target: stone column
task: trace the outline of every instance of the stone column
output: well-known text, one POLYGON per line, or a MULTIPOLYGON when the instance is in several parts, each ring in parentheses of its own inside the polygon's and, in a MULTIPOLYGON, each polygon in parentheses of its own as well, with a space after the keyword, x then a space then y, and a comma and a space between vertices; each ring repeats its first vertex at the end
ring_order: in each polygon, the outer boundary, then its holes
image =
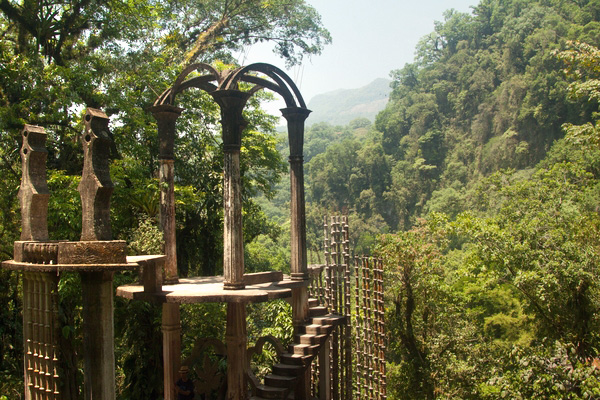
POLYGON ((226 337, 227 357, 227 400, 242 400, 247 399, 248 392, 247 387, 245 370, 246 366, 247 348, 246 309, 245 303, 227 303, 226 337))
MULTIPOLYGON (((159 153, 160 169, 159 173, 160 185, 160 219, 164 242, 164 253, 166 257, 164 271, 164 281, 168 284, 178 283, 176 244, 176 229, 174 179, 174 140, 176 132, 176 121, 184 109, 169 105, 151 106, 150 110, 157 121, 159 141, 159 153)), ((164 392, 165 400, 172 400, 176 399, 174 386, 180 364, 181 354, 181 339, 180 308, 178 304, 164 303, 162 307, 163 357, 164 392)))
POLYGON ((211 93, 211 94, 220 107, 221 111, 224 153, 224 285, 224 289, 243 289, 244 260, 242 224, 242 209, 240 163, 241 136, 243 130, 247 124, 242 115, 242 112, 250 93, 233 90, 218 90, 211 93))
POLYGON ((115 375, 113 303, 113 272, 86 272, 81 274, 81 279, 83 295, 83 309, 84 321, 83 325, 84 335, 83 347, 84 353, 84 392, 86 400, 101 400, 115 399, 115 375))
POLYGON ((163 355, 163 359, 164 365, 163 369, 164 383, 164 400, 176 400, 177 398, 175 391, 175 383, 178 378, 178 372, 181 362, 181 334, 180 311, 179 304, 169 303, 163 303, 162 312, 163 355))
POLYGON ((165 283, 176 283, 178 280, 176 246, 176 231, 175 208, 174 181, 174 144, 176 120, 180 116, 183 109, 169 105, 152 106, 150 110, 157 121, 159 141, 160 179, 160 220, 163 233, 164 243, 164 253, 166 257, 165 266, 165 283))
POLYGON ((113 305, 113 273, 97 271, 102 263, 125 262, 125 242, 112 241, 110 218, 110 198, 114 189, 109 172, 109 157, 112 140, 108 127, 109 119, 101 110, 88 109, 85 118, 85 130, 82 136, 82 143, 84 151, 84 166, 79 188, 82 204, 82 230, 81 241, 61 244, 59 248, 59 264, 81 263, 95 265, 89 269, 96 271, 80 272, 83 292, 84 338, 84 391, 86 400, 115 400, 115 375, 113 305))
POLYGON ((290 174, 291 196, 290 202, 291 214, 291 278, 297 280, 308 280, 306 241, 306 226, 304 186, 303 155, 304 123, 306 119, 311 111, 304 108, 296 107, 282 109, 282 114, 288 123, 288 134, 290 150, 289 162, 290 164, 290 174))
POLYGON ((320 400, 332 400, 331 385, 331 375, 330 371, 331 367, 330 362, 330 353, 331 337, 328 337, 326 341, 322 345, 321 349, 318 356, 319 364, 319 388, 320 400))
MULTIPOLYGON (((47 373, 56 364, 49 354, 56 345, 57 338, 48 335, 55 328, 57 323, 54 315, 47 312, 52 308, 52 293, 56 292, 57 280, 56 274, 44 272, 34 272, 26 271, 23 276, 23 333, 24 355, 24 396, 26 400, 42 396, 59 394, 53 391, 59 377, 47 373)), ((26 124, 22 133, 21 157, 22 161, 22 178, 18 195, 21 207, 21 240, 15 243, 15 260, 24 261, 27 252, 24 248, 43 247, 30 242, 48 242, 47 216, 49 193, 46 177, 46 167, 47 151, 45 147, 46 135, 44 128, 26 124)), ((29 258, 39 263, 42 257, 37 257, 39 252, 33 252, 33 256, 29 258)))
MULTIPOLYGON (((290 150, 289 162, 290 166, 290 174, 291 196, 290 202, 291 216, 291 279, 305 281, 307 285, 292 289, 292 317, 295 333, 300 334, 300 328, 308 318, 308 294, 307 287, 309 277, 307 263, 305 203, 303 161, 304 122, 311 111, 305 108, 295 107, 282 109, 282 114, 288 123, 288 135, 290 150)), ((310 385, 311 377, 309 368, 297 386, 296 399, 310 399, 310 385)))

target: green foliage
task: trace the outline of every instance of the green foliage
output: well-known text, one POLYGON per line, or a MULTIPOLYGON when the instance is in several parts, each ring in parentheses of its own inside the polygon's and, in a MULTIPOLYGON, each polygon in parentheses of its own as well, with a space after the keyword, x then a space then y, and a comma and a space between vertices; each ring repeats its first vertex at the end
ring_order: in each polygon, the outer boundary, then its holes
POLYGON ((164 244, 163 235, 156 222, 148 218, 140 222, 137 229, 133 231, 131 239, 128 243, 129 251, 136 255, 144 255, 161 254, 164 244))
POLYGON ((594 97, 597 90, 597 67, 594 63, 594 40, 588 44, 571 41, 588 39, 599 15, 585 10, 595 9, 594 2, 583 1, 581 9, 556 1, 547 2, 534 0, 502 2, 483 0, 475 7, 471 15, 450 10, 444 14, 444 21, 436 23, 434 32, 421 40, 417 47, 415 62, 393 72, 393 91, 387 108, 377 116, 375 127, 383 134, 382 146, 390 157, 392 183, 388 188, 389 208, 395 218, 386 218, 392 229, 410 227, 420 215, 429 210, 446 210, 453 216, 465 209, 451 205, 481 178, 501 168, 530 168, 543 159, 552 142, 563 136, 562 124, 579 124, 590 121, 597 102, 594 97), (571 77, 587 78, 578 83, 569 84, 571 77), (561 74, 562 61, 567 61, 567 75, 561 74), (460 167, 460 176, 456 176, 455 167, 460 167), (456 177, 463 185, 457 186, 456 177))
POLYGON ((509 398, 514 399, 594 399, 600 395, 600 376, 595 366, 590 363, 581 361, 576 355, 576 348, 557 342, 547 344, 542 348, 525 349, 515 348, 506 359, 504 363, 494 369, 494 377, 483 384, 485 389, 482 398, 487 399, 509 398))
POLYGON ((5 270, 0 270, 0 321, 2 321, 2 325, 0 325, 0 394, 14 398, 18 398, 22 392, 23 385, 22 382, 23 369, 21 358, 23 345, 20 333, 22 329, 22 303, 19 293, 21 282, 20 277, 5 270))
MULTIPOLYGON (((128 399, 159 399, 161 392, 161 384, 163 376, 161 319, 161 306, 141 301, 127 301, 119 298, 115 307, 115 336, 116 340, 117 378, 119 382, 119 390, 118 397, 128 399)), ((127 282, 119 279, 116 284, 122 284, 127 282)))

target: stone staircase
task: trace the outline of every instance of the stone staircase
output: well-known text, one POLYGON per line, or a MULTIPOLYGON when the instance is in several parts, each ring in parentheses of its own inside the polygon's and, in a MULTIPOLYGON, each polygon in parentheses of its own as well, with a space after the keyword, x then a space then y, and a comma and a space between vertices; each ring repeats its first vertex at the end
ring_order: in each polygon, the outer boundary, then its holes
POLYGON ((270 374, 266 375, 263 384, 254 385, 251 400, 282 399, 294 399, 294 390, 299 382, 299 378, 309 369, 313 360, 317 356, 323 345, 336 326, 345 323, 347 317, 337 314, 329 313, 326 307, 320 305, 317 299, 309 299, 309 317, 306 323, 300 328, 300 332, 294 336, 294 343, 289 346, 288 352, 279 355, 279 363, 274 365, 270 374))

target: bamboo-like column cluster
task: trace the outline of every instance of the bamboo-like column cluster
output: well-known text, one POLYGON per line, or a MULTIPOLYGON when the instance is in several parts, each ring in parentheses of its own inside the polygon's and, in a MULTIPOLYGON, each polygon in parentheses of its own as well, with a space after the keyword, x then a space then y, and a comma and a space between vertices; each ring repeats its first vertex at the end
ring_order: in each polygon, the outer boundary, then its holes
MULTIPOLYGON (((327 306, 330 312, 346 316, 349 322, 351 311, 351 282, 349 237, 347 217, 337 217, 324 218, 324 232, 325 266, 313 266, 311 285, 311 292, 313 296, 317 296, 322 304, 327 306), (321 281, 324 274, 326 282, 321 281), (316 275, 321 272, 320 276, 316 275)), ((352 351, 352 338, 351 327, 347 324, 342 324, 334 330, 329 340, 329 363, 331 367, 326 371, 330 385, 328 392, 333 399, 353 399, 353 388, 352 367, 353 360, 352 351)), ((319 379, 323 380, 325 378, 318 375, 318 379, 313 379, 313 395, 319 394, 319 379)), ((321 374, 325 373, 323 368, 319 368, 321 374)))
POLYGON ((308 270, 310 283, 309 282, 308 292, 309 298, 317 299, 321 305, 325 305, 327 300, 326 297, 326 288, 324 279, 323 272, 325 268, 325 264, 312 264, 308 266, 308 270))
POLYGON ((347 217, 325 217, 324 222, 324 252, 326 265, 315 265, 310 267, 311 285, 310 289, 311 297, 316 298, 332 312, 346 316, 349 322, 339 327, 333 332, 329 342, 329 365, 332 367, 327 369, 318 367, 313 369, 313 396, 323 399, 386 399, 384 291, 383 266, 381 259, 365 257, 352 257, 350 249, 349 230, 347 217), (319 388, 319 382, 330 381, 330 390, 325 396, 319 388), (327 378, 320 375, 327 372, 327 378))
POLYGON ((354 318, 356 322, 355 340, 356 356, 356 390, 357 398, 380 399, 386 399, 385 345, 385 334, 383 272, 382 260, 364 257, 355 257, 355 309, 354 318))
POLYGON ((34 400, 56 400, 60 398, 58 368, 58 340, 57 321, 58 317, 57 290, 58 278, 53 274, 42 272, 25 272, 23 281, 24 303, 24 346, 25 354, 24 358, 26 398, 34 400))

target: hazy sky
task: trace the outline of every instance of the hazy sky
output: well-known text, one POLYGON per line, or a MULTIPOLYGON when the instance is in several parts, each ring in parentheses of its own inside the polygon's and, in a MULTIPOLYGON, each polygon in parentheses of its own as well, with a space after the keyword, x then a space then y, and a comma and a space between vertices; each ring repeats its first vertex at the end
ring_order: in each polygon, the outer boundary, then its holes
MULTIPOLYGON (((413 61, 415 47, 420 38, 434 30, 434 21, 443 21, 443 11, 453 8, 462 12, 471 12, 470 6, 477 4, 479 0, 320 0, 306 0, 321 14, 323 24, 331 33, 332 43, 325 47, 321 55, 312 57, 304 61, 303 65, 286 71, 299 87, 307 104, 314 95, 340 89, 349 89, 361 87, 378 78, 388 78, 391 71, 402 67, 407 63, 413 61)), ((284 62, 272 53, 272 46, 253 46, 240 56, 238 60, 243 66, 255 62, 267 62, 284 69, 284 62)))

